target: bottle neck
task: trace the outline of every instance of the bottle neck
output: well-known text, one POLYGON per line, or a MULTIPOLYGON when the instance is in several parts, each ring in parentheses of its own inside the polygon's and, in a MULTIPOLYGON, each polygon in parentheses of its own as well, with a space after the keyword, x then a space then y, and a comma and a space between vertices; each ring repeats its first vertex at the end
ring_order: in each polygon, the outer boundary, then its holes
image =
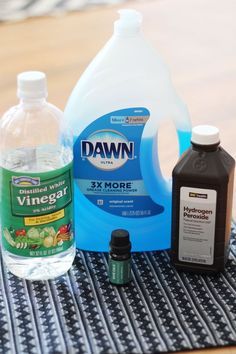
POLYGON ((129 252, 123 253, 125 254, 118 254, 115 252, 110 251, 110 257, 114 260, 120 261, 124 261, 131 258, 131 253, 129 252))
POLYGON ((42 98, 20 98, 20 103, 19 103, 20 105, 25 107, 28 108, 39 107, 45 104, 46 102, 46 98, 44 97, 42 98))
POLYGON ((122 21, 115 21, 114 26, 114 30, 113 34, 116 36, 127 37, 132 37, 139 36, 142 32, 142 28, 139 22, 130 24, 129 23, 125 24, 120 22, 122 21))
POLYGON ((215 144, 209 145, 204 145, 196 144, 192 142, 191 141, 192 147, 192 149, 196 151, 200 151, 209 152, 217 151, 219 148, 220 142, 219 142, 215 144))

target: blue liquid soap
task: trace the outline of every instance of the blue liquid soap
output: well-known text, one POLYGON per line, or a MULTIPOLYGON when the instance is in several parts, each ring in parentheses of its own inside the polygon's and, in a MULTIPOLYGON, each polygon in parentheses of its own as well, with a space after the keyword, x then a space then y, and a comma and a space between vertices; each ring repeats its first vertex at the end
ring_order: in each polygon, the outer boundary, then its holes
MULTIPOLYGON (((150 154, 153 148, 153 141, 157 139, 149 138, 151 139, 144 139, 141 143, 140 159, 141 170, 146 190, 146 194, 150 193, 151 198, 144 199, 146 206, 154 210, 155 215, 150 216, 128 217, 114 215, 103 210, 103 205, 95 205, 81 190, 79 181, 75 179, 74 191, 75 209, 75 228, 77 235, 77 246, 82 249, 97 251, 108 250, 108 245, 111 232, 118 226, 129 231, 132 238, 133 246, 132 251, 143 251, 159 249, 166 249, 170 247, 171 221, 171 182, 162 177, 157 159, 158 156, 150 154), (88 235, 91 235, 92 242, 88 242, 88 235)), ((190 145, 191 132, 178 131, 180 152, 185 151, 190 145)), ((98 199, 102 200, 101 194, 98 199)))
POLYGON ((65 112, 65 116, 74 135, 74 182, 75 228, 77 248, 94 251, 108 251, 111 232, 116 229, 128 230, 132 244, 132 251, 144 251, 170 248, 171 200, 171 182, 163 178, 159 164, 157 140, 159 123, 171 118, 175 125, 181 154, 189 146, 191 126, 187 110, 185 106, 176 94, 169 77, 168 70, 160 57, 150 46, 141 34, 141 15, 133 10, 122 10, 120 19, 115 22, 113 36, 88 67, 78 82, 69 99, 65 112))
POLYGON ((179 155, 181 156, 190 146, 191 132, 187 131, 177 130, 177 132, 178 138, 181 143, 179 147, 179 155))

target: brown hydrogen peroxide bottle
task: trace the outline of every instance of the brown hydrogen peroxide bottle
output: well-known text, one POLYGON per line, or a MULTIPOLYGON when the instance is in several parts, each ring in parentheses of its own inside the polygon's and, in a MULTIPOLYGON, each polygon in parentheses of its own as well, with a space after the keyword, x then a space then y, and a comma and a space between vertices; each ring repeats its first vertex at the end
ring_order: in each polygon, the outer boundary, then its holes
POLYGON ((223 271, 228 257, 232 210, 233 188, 235 161, 220 145, 218 129, 211 126, 204 125, 193 128, 191 142, 192 146, 189 149, 181 158, 175 167, 173 171, 172 210, 172 246, 171 255, 172 261, 177 269, 187 271, 206 273, 223 271))

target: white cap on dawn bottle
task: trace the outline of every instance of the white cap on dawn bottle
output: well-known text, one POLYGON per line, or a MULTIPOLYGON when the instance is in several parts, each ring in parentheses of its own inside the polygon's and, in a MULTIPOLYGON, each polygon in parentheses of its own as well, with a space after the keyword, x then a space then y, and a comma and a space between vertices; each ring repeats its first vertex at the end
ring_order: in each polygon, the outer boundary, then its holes
POLYGON ((197 125, 199 126, 195 126, 192 130, 191 142, 200 145, 211 145, 216 144, 220 142, 219 135, 219 129, 213 126, 207 125, 197 125))
POLYGON ((28 71, 18 74, 17 79, 17 96, 22 99, 32 99, 43 98, 47 97, 47 84, 46 77, 45 73, 37 71, 28 71))
POLYGON ((120 17, 118 20, 114 22, 114 32, 117 34, 128 35, 134 35, 139 32, 141 27, 142 21, 142 14, 139 12, 133 9, 122 9, 118 11, 120 17))

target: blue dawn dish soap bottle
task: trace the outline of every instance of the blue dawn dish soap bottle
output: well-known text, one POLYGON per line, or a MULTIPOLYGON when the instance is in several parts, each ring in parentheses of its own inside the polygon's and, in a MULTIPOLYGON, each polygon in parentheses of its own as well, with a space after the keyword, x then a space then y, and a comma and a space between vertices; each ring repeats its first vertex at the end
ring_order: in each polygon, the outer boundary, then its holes
POLYGON ((0 213, 1 217, 2 245, 3 258, 9 270, 14 274, 22 278, 33 280, 42 280, 54 278, 66 272, 71 266, 75 256, 75 248, 73 236, 73 207, 72 203, 73 191, 72 176, 73 144, 72 135, 67 128, 64 121, 62 112, 56 107, 46 101, 47 94, 46 77, 44 73, 35 71, 30 71, 19 74, 17 79, 18 87, 17 91, 20 103, 6 112, 0 122, 0 167, 0 193, 2 203, 0 213))
POLYGON ((114 23, 114 34, 88 67, 75 87, 69 99, 65 112, 66 118, 74 133, 74 178, 75 200, 75 228, 77 244, 80 249, 99 251, 108 251, 111 230, 120 228, 129 230, 134 251, 165 249, 170 247, 171 204, 171 185, 162 176, 159 164, 157 146, 158 127, 163 120, 171 118, 176 126, 180 154, 189 146, 191 126, 186 108, 174 91, 167 68, 160 57, 146 41, 141 32, 142 15, 134 10, 120 10, 120 19, 114 23))

